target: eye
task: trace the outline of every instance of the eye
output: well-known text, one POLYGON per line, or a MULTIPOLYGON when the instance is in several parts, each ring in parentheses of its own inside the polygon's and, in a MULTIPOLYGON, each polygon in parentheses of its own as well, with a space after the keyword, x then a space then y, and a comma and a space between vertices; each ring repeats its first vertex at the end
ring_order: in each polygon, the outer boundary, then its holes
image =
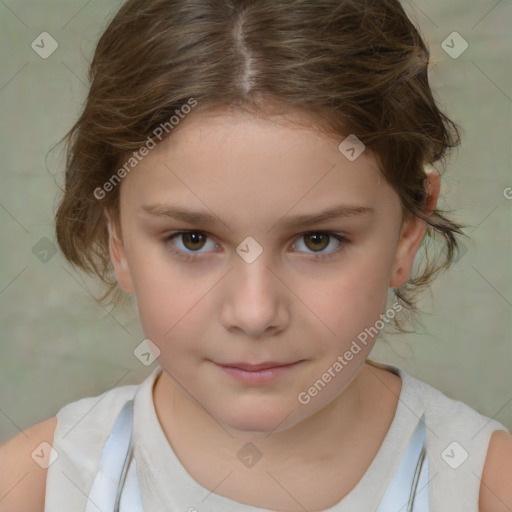
POLYGON ((307 242, 304 245, 313 250, 313 253, 308 253, 313 255, 313 259, 321 258, 325 259, 336 255, 344 249, 346 244, 348 243, 346 237, 331 232, 321 231, 311 231, 301 234, 299 239, 303 239, 307 242), (338 242, 338 246, 333 250, 326 253, 322 252, 329 244, 333 239, 338 242))
POLYGON ((179 256, 187 260, 196 258, 195 253, 198 253, 198 249, 204 247, 205 243, 209 236, 208 234, 198 231, 179 231, 181 232, 172 233, 165 238, 165 243, 171 242, 171 252, 175 253, 179 256), (186 248, 184 250, 175 248, 175 243, 171 241, 176 238, 183 241, 181 245, 186 248), (193 251, 188 254, 187 250, 193 251))
MULTIPOLYGON (((300 235, 298 240, 302 239, 306 240, 306 246, 314 252, 309 253, 313 259, 326 259, 334 256, 341 252, 349 241, 343 236, 335 233, 324 231, 310 231, 300 235), (326 253, 322 251, 334 240, 338 241, 338 246, 326 253)), ((198 231, 182 231, 169 234, 164 239, 164 243, 169 246, 169 250, 185 260, 195 260, 200 253, 209 251, 198 251, 205 246, 210 236, 207 233, 198 231), (181 245, 174 242, 174 238, 181 240, 181 245), (184 248, 176 247, 180 245, 184 248)), ((217 247, 212 241, 214 248, 217 247)))

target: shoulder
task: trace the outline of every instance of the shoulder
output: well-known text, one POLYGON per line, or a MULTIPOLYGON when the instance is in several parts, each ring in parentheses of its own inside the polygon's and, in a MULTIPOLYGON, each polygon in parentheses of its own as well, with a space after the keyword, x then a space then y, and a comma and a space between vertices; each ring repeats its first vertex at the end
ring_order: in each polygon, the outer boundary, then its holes
POLYGON ((433 479, 431 497, 435 510, 447 504, 446 510, 476 510, 477 505, 480 512, 512 512, 512 434, 499 422, 482 414, 467 404, 452 398, 425 382, 407 376, 411 391, 408 396, 408 406, 413 407, 416 400, 424 408, 426 420, 426 446, 429 457, 429 468, 437 477, 433 479))
POLYGON ((444 443, 447 438, 457 439, 465 448, 474 450, 478 447, 484 459, 488 446, 488 440, 492 432, 501 429, 506 430, 502 424, 482 414, 466 403, 451 397, 439 389, 423 381, 405 374, 409 385, 409 401, 414 402, 420 402, 425 412, 429 429, 437 435, 430 436, 432 442, 437 440, 444 443))
POLYGON ((482 475, 479 500, 479 506, 480 512, 509 512, 512 508, 512 433, 503 431, 494 431, 490 440, 486 459, 482 475))
POLYGON ((112 388, 98 395, 86 397, 64 405, 56 414, 58 422, 55 432, 53 447, 57 455, 55 462, 50 466, 48 478, 49 484, 47 499, 53 500, 56 489, 60 489, 68 476, 79 488, 85 489, 90 485, 98 469, 98 465, 104 444, 119 412, 126 402, 134 398, 139 385, 128 385, 112 388))
POLYGON ((99 395, 87 397, 66 404, 52 417, 26 429, 0 445, 0 512, 44 512, 45 506, 53 506, 55 501, 61 503, 64 493, 68 499, 73 491, 81 493, 77 488, 86 488, 96 471, 103 444, 119 410, 126 401, 134 397, 138 385, 131 384, 110 389, 99 395), (50 460, 50 452, 55 459, 50 460), (66 486, 75 488, 69 491, 66 486), (70 477, 74 484, 66 477, 70 477))
POLYGON ((49 457, 49 448, 45 443, 52 445, 58 418, 52 417, 28 428, 8 440, 0 446, 0 502, 2 512, 13 512, 40 511, 44 510, 47 469, 45 462, 49 457), (42 463, 35 462, 39 456, 42 463))

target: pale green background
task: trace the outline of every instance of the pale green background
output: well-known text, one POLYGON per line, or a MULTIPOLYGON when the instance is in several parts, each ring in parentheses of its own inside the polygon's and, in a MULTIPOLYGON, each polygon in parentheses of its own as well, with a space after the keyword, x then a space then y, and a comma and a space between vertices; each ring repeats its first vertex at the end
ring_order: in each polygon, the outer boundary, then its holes
MULTIPOLYGON (((76 273, 58 253, 45 264, 35 257, 31 249, 43 236, 55 241, 53 218, 62 177, 63 160, 58 151, 48 152, 74 122, 86 93, 87 67, 97 40, 120 1, 29 1, 1 0, 1 60, 0 97, 2 144, 0 208, 2 252, 0 283, 2 330, 0 345, 0 442, 33 424, 54 415, 63 405, 87 396, 95 396, 115 386, 139 383, 155 366, 144 367, 132 353, 144 337, 134 312, 106 311, 91 296, 97 291, 94 281, 76 273), (57 40, 59 48, 45 61, 31 49, 32 41, 45 30, 57 40)), ((394 364, 482 413, 512 427, 511 325, 512 311, 511 260, 511 201, 504 198, 503 189, 512 186, 511 165, 511 1, 448 1, 420 0, 404 4, 414 15, 432 50, 431 80, 442 106, 465 128, 462 147, 454 154, 443 184, 441 207, 456 210, 456 219, 471 226, 467 231, 474 241, 467 253, 424 296, 419 306, 425 311, 422 333, 378 341, 371 358, 394 364), (457 59, 452 59, 441 48, 440 43, 455 30, 469 42, 469 49, 457 59)))

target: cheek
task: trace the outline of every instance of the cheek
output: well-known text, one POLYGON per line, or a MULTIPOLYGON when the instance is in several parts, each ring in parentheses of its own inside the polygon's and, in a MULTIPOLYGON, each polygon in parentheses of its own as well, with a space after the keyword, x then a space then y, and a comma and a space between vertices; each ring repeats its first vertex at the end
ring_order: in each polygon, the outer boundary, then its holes
POLYGON ((199 322, 194 320, 201 312, 201 297, 204 293, 194 293, 190 291, 190 287, 183 286, 176 280, 167 288, 160 284, 157 289, 148 287, 138 290, 137 301, 141 323, 147 336, 155 338, 157 344, 170 344, 172 340, 178 338, 191 340, 198 337, 199 322))
POLYGON ((328 340, 334 336, 344 344, 349 343, 366 328, 374 325, 380 314, 385 311, 389 287, 390 263, 391 259, 389 254, 379 259, 367 253, 367 255, 357 255, 352 257, 350 263, 348 259, 346 266, 340 265, 338 273, 322 283, 313 293, 309 290, 307 303, 311 311, 321 319, 322 330, 328 340))
POLYGON ((140 319, 145 335, 158 345, 170 343, 171 339, 188 327, 196 309, 200 307, 201 297, 206 293, 205 286, 198 280, 190 279, 184 276, 176 265, 172 265, 161 253, 154 252, 149 254, 141 250, 132 254, 130 265, 140 319))
POLYGON ((161 285, 157 293, 148 288, 142 292, 137 301, 140 321, 145 338, 149 339, 159 348, 158 360, 159 364, 182 382, 187 379, 185 372, 190 366, 191 362, 197 358, 197 354, 201 352, 201 341, 204 337, 204 333, 201 328, 202 323, 194 320, 194 316, 198 314, 202 304, 192 295, 184 289, 180 291, 179 286, 173 286, 166 289, 161 285))

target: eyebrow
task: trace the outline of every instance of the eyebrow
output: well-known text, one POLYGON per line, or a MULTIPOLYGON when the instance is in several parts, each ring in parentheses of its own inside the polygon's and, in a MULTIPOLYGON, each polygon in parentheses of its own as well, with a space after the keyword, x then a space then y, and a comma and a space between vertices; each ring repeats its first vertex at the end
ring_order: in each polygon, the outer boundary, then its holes
MULTIPOLYGON (((285 220, 276 222, 276 224, 280 224, 286 229, 316 224, 337 219, 355 217, 369 214, 374 212, 374 208, 363 206, 338 204, 327 208, 317 213, 296 215, 296 216, 286 218, 286 215, 281 218, 285 220)), ((227 226, 231 229, 231 224, 225 221, 221 218, 205 211, 196 211, 172 205, 168 205, 161 203, 140 206, 141 209, 153 216, 178 220, 189 224, 200 225, 209 225, 216 226, 221 223, 227 226)))

